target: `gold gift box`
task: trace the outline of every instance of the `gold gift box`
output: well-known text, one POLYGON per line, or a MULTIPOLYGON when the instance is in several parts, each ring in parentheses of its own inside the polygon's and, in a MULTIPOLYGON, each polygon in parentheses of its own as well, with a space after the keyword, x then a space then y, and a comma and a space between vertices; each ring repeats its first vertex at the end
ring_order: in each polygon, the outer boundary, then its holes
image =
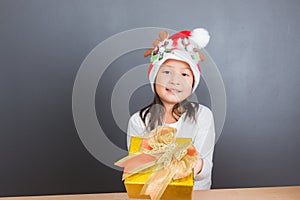
MULTIPOLYGON (((167 187, 162 196, 161 199, 182 200, 191 200, 192 198, 193 184, 194 186, 193 174, 191 173, 190 175, 184 178, 176 180, 172 180, 167 187)), ((126 190, 128 194, 129 198, 135 198, 150 199, 150 196, 146 195, 141 195, 140 192, 143 188, 144 184, 150 175, 151 171, 149 172, 139 173, 131 176, 125 179, 124 182, 126 190)), ((130 145, 129 154, 131 154, 139 151, 142 139, 141 137, 131 137, 131 141, 130 145)), ((191 140, 191 138, 176 138, 176 144, 181 144, 192 141, 191 140)))

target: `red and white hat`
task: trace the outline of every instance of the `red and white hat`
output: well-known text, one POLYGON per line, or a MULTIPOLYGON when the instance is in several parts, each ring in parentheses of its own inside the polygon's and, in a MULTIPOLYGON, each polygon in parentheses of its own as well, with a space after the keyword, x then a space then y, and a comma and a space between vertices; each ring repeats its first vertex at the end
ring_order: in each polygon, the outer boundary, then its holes
POLYGON ((200 59, 202 61, 206 60, 200 50, 205 47, 208 43, 210 38, 208 31, 202 28, 197 28, 192 31, 186 30, 177 33, 169 37, 168 32, 164 31, 159 33, 159 39, 154 40, 153 43, 154 48, 147 50, 144 54, 145 57, 151 54, 151 63, 148 70, 148 75, 151 85, 153 92, 154 90, 154 84, 155 78, 160 67, 166 60, 171 59, 183 61, 189 64, 193 73, 194 77, 194 84, 192 92, 194 92, 198 85, 200 80, 200 76, 201 72, 199 63, 200 59))

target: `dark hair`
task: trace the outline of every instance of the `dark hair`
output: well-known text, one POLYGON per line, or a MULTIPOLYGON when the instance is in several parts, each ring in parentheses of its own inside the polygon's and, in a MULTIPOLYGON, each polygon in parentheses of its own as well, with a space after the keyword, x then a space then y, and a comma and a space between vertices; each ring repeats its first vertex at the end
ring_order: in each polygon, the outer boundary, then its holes
MULTIPOLYGON (((151 104, 145 107, 140 110, 139 115, 145 125, 147 130, 150 131, 155 128, 159 125, 162 125, 162 119, 165 113, 165 108, 164 110, 163 104, 158 95, 155 88, 155 83, 154 85, 154 98, 151 104), (148 120, 147 116, 149 116, 148 120)), ((180 116, 186 112, 186 115, 184 120, 186 120, 186 118, 190 118, 192 120, 196 123, 196 114, 198 110, 199 106, 199 104, 194 102, 191 102, 186 99, 174 105, 172 109, 172 114, 174 118, 175 118, 177 122, 180 116)))

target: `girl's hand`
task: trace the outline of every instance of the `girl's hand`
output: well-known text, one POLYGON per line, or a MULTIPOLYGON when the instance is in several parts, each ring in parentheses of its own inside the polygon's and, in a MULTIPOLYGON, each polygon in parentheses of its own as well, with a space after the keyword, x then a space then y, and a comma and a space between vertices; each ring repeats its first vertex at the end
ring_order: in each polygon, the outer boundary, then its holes
POLYGON ((198 175, 202 170, 203 166, 203 159, 199 158, 199 159, 196 164, 194 168, 194 177, 198 175))

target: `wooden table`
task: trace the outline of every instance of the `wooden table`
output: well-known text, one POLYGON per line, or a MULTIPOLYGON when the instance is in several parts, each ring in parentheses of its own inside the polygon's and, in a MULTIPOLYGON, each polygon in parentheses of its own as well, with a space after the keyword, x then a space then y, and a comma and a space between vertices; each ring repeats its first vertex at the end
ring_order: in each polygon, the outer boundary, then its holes
MULTIPOLYGON (((285 187, 275 187, 253 188, 229 189, 215 189, 207 191, 193 191, 193 200, 261 200, 300 200, 300 186, 287 186, 285 187)), ((8 197, 0 198, 0 200, 107 200, 129 200, 126 193, 104 193, 100 194, 91 194, 69 195, 62 195, 40 196, 16 197, 8 197)))

